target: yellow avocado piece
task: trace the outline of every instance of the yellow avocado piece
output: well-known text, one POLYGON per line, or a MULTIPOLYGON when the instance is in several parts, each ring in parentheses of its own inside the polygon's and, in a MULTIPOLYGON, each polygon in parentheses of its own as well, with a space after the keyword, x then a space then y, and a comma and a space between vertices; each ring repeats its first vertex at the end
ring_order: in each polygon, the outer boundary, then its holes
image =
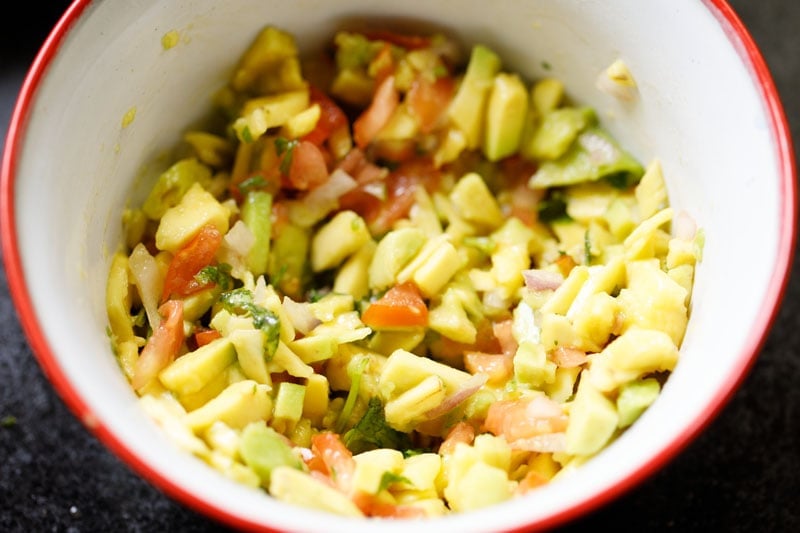
POLYGON ((357 251, 372 238, 363 219, 353 211, 342 211, 320 229, 314 236, 311 243, 311 266, 313 271, 317 272, 338 266, 348 257, 357 251))
POLYGON ((497 161, 516 152, 519 148, 522 137, 528 106, 528 96, 526 88, 519 76, 515 74, 502 73, 495 76, 486 109, 485 132, 482 146, 484 155, 491 161, 497 161))
POLYGON ((212 225, 222 234, 228 233, 230 212, 198 183, 194 183, 176 206, 169 208, 162 217, 155 236, 157 249, 175 253, 188 243, 205 225, 212 225))
POLYGON ((581 379, 575 398, 570 407, 569 414, 569 420, 566 432, 566 453, 573 455, 593 455, 602 449, 612 436, 618 425, 618 416, 614 404, 604 395, 592 386, 588 379, 581 379))
POLYGON ((479 44, 473 47, 467 69, 456 94, 447 111, 448 117, 465 135, 467 148, 474 149, 480 146, 484 129, 485 111, 495 76, 501 68, 501 59, 486 46, 479 44))
POLYGON ((159 380, 169 389, 179 395, 187 395, 198 391, 210 382, 236 360, 236 353, 230 339, 223 337, 205 345, 194 351, 180 357, 159 373, 159 380))
POLYGON ((235 429, 243 428, 252 422, 269 420, 272 407, 272 400, 269 394, 271 387, 257 383, 251 380, 246 380, 231 384, 216 397, 198 409, 194 410, 186 416, 187 425, 196 432, 203 431, 217 421, 221 421, 235 429))

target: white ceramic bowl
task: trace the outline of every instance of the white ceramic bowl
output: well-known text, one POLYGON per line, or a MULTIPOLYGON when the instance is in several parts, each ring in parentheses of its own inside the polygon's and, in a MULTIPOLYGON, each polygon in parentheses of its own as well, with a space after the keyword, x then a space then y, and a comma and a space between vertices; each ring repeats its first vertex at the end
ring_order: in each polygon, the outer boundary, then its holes
POLYGON ((65 401, 98 438, 143 476, 185 504, 236 527, 287 530, 366 531, 404 531, 408 524, 357 522, 291 507, 230 481, 172 445, 139 408, 110 351, 105 329, 104 287, 111 252, 121 238, 120 213, 128 199, 141 200, 148 184, 136 184, 147 164, 178 140, 182 130, 206 110, 210 94, 224 83, 236 59, 262 25, 270 23, 292 31, 306 51, 324 43, 338 25, 354 18, 417 18, 454 31, 466 43, 482 41, 497 49, 507 66, 530 77, 541 76, 546 61, 576 100, 595 106, 612 132, 642 160, 661 159, 673 207, 690 212, 707 234, 704 258, 697 270, 694 303, 680 361, 659 398, 631 430, 572 476, 506 504, 414 525, 417 531, 521 530, 556 525, 588 511, 634 486, 681 450, 724 405, 752 364, 778 308, 793 253, 796 225, 796 188, 790 138, 775 87, 754 43, 724 0, 586 0, 560 1, 406 0, 397 3, 366 0, 271 0, 100 1, 77 0, 55 28, 31 68, 13 116, 2 168, 2 244, 10 288, 26 333, 43 369, 65 401), (620 56, 626 61, 639 83, 640 100, 626 107, 594 88, 596 73, 620 56), (168 30, 178 30, 181 44, 166 52, 159 41, 168 30), (121 118, 135 106, 135 122, 122 129, 121 118))

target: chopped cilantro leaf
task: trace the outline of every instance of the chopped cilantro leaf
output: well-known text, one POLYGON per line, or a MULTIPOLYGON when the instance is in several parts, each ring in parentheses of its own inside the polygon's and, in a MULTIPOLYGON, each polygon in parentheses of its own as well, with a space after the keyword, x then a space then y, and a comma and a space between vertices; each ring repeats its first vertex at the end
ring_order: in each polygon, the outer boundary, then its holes
POLYGON ((243 288, 239 288, 231 291, 225 292, 219 297, 224 309, 232 313, 239 313, 248 314, 252 317, 254 326, 264 332, 267 338, 266 352, 269 358, 276 352, 280 336, 280 320, 273 312, 255 304, 253 300, 253 296, 251 292, 243 288))
POLYGON ((558 191, 552 191, 549 197, 540 202, 537 208, 539 220, 543 222, 550 222, 567 217, 566 209, 567 205, 563 195, 558 191))
POLYGON ((392 485, 398 483, 403 483, 414 486, 412 482, 407 478, 398 474, 388 471, 387 471, 382 474, 377 493, 387 489, 392 485))
POLYGON ((297 140, 289 140, 283 137, 279 137, 275 139, 275 145, 278 155, 283 157, 280 164, 280 170, 283 175, 288 175, 291 167, 293 157, 294 149, 299 143, 297 140))
POLYGON ((390 427, 386 422, 381 401, 374 396, 369 401, 366 413, 358 423, 344 435, 344 444, 355 454, 378 448, 388 448, 403 450, 411 447, 411 442, 409 436, 390 427))
POLYGON ((264 188, 268 183, 264 177, 260 174, 256 174, 249 177, 240 183, 238 185, 239 192, 244 195, 253 190, 264 188))
POLYGON ((241 131, 241 135, 242 139, 245 143, 252 143, 254 139, 253 138, 252 134, 249 128, 249 126, 245 126, 241 131))
POLYGON ((0 426, 7 428, 14 426, 17 424, 17 418, 12 415, 8 415, 0 419, 0 426))
POLYGON ((361 378, 367 366, 369 359, 365 356, 355 356, 348 365, 347 373, 351 381, 351 385, 344 405, 337 420, 336 429, 338 433, 342 433, 346 425, 350 418, 358 396, 360 388, 361 378))
POLYGON ((230 290, 233 286, 233 281, 230 274, 232 267, 226 263, 222 263, 215 266, 209 265, 200 270, 195 276, 195 280, 202 285, 206 285, 215 284, 223 290, 230 290))
POLYGON ((586 229, 584 236, 584 244, 585 264, 590 265, 592 260, 591 247, 591 242, 590 238, 589 229, 586 229))

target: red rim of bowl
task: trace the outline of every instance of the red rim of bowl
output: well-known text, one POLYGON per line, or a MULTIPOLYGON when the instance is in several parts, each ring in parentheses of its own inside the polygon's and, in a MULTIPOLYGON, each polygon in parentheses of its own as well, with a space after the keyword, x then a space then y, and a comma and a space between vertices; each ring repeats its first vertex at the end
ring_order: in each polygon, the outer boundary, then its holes
MULTIPOLYGON (((576 519, 624 493, 647 478, 673 458, 716 417, 748 374, 757 357, 776 318, 788 283, 796 241, 797 203, 796 167, 791 135, 778 92, 762 54, 744 25, 726 0, 701 0, 720 24, 746 66, 761 95, 765 111, 769 117, 777 155, 783 195, 780 216, 782 223, 775 269, 762 303, 758 319, 724 384, 704 411, 666 447, 641 468, 605 491, 574 506, 545 519, 512 530, 519 531, 548 528, 576 519)), ((36 318, 36 311, 29 296, 18 247, 14 210, 14 180, 18 157, 22 147, 28 114, 35 99, 39 84, 72 26, 90 4, 92 0, 75 0, 55 26, 37 54, 23 83, 9 125, 0 177, 0 218, 3 255, 10 293, 22 326, 33 352, 45 374, 68 407, 102 443, 143 477, 170 496, 209 517, 239 529, 277 531, 235 514, 185 489, 152 468, 95 417, 79 391, 73 388, 63 371, 36 318)))

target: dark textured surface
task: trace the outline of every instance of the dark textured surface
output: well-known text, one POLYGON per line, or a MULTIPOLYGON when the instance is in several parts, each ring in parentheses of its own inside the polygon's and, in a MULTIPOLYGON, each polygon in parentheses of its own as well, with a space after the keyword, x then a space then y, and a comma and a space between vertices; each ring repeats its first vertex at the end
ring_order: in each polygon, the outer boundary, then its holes
MULTIPOLYGON (((760 355, 742 387, 705 431, 665 468, 624 496, 568 526, 564 530, 611 529, 658 531, 800 531, 800 326, 800 272, 797 257, 782 309, 760 355)), ((29 349, 11 303, 4 273, 0 270, 0 531, 218 531, 223 528, 168 498, 141 479, 109 452, 74 418, 48 384, 29 349)), ((796 145, 800 132, 800 3, 793 0, 736 0, 731 2, 762 50, 781 94, 796 145)), ((67 3, 61 0, 38 3, 15 3, 22 17, 4 17, 0 27, 0 133, 4 132, 22 78, 35 52, 67 3)))

